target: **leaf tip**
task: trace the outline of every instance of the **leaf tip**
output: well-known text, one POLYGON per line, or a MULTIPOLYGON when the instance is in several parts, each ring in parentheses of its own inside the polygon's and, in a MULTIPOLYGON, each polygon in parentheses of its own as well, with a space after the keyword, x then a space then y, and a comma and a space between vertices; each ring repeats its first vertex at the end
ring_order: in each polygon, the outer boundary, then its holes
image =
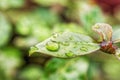
POLYGON ((38 48, 36 46, 32 46, 31 48, 30 46, 29 55, 30 56, 34 53, 38 51, 38 48))

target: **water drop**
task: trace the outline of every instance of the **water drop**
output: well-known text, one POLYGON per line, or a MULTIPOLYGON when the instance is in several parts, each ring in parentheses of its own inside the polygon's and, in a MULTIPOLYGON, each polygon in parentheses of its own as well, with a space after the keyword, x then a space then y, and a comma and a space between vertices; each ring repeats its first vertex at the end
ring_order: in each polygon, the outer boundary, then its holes
POLYGON ((80 48, 81 51, 83 51, 87 52, 89 50, 87 48, 83 46, 83 47, 80 48))
POLYGON ((75 37, 71 36, 70 35, 69 40, 74 40, 74 38, 75 37))
POLYGON ((87 45, 89 43, 85 41, 81 41, 80 44, 85 45, 87 45))
POLYGON ((54 33, 53 36, 53 38, 55 38, 59 36, 58 33, 54 33))
POLYGON ((67 42, 61 42, 61 44, 65 46, 69 46, 69 43, 67 42))
POLYGON ((54 42, 55 40, 56 42, 56 39, 58 35, 58 34, 53 33, 53 35, 50 40, 54 42))
POLYGON ((66 56, 71 57, 75 54, 74 53, 70 51, 66 53, 65 52, 66 56))
POLYGON ((73 48, 77 48, 79 44, 78 43, 74 43, 73 48))
POLYGON ((55 42, 48 42, 46 45, 46 49, 50 51, 58 51, 60 47, 59 43, 55 42))

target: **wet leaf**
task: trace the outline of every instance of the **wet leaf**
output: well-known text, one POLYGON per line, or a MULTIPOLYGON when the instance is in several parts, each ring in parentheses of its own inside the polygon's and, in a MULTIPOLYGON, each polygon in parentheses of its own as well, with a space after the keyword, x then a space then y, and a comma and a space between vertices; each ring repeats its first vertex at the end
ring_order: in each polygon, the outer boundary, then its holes
POLYGON ((97 23, 92 27, 93 31, 94 31, 98 33, 101 39, 101 41, 110 41, 112 38, 112 28, 109 24, 103 23, 97 23))
POLYGON ((57 33, 53 35, 53 36, 46 40, 32 47, 31 47, 29 55, 30 53, 30 55, 36 52, 46 55, 57 57, 65 58, 69 58, 76 57, 82 55, 88 54, 93 52, 99 49, 101 47, 98 44, 94 43, 93 42, 93 41, 89 36, 81 34, 70 32, 65 32, 61 33, 57 33), (35 49, 32 48, 35 47, 35 49))
POLYGON ((113 34, 112 39, 114 43, 120 42, 120 29, 115 29, 117 30, 114 30, 113 34))

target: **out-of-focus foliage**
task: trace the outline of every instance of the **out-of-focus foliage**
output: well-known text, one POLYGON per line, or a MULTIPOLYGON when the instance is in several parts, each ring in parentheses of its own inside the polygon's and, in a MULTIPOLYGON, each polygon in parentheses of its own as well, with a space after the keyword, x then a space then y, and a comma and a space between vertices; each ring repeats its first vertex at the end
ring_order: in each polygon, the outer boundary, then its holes
POLYGON ((36 38, 41 38, 41 40, 43 40, 45 36, 45 39, 47 35, 48 36, 49 33, 50 35, 50 27, 51 29, 53 25, 58 23, 58 16, 57 15, 53 13, 48 10, 44 9, 36 9, 38 10, 34 10, 34 11, 30 13, 30 12, 25 14, 18 19, 16 23, 17 27, 17 32, 22 35, 30 35, 31 36, 32 35, 38 37, 36 38), (38 35, 36 34, 43 34, 44 36, 38 35))
POLYGON ((109 76, 105 76, 107 80, 108 79, 108 80, 118 80, 120 78, 118 77, 119 76, 118 73, 119 73, 120 69, 119 69, 119 66, 120 64, 119 61, 114 60, 113 62, 112 60, 108 60, 108 61, 104 63, 102 67, 105 73, 105 74, 108 74, 109 76), (116 69, 116 70, 111 69, 112 66, 114 69, 116 69), (112 65, 111 64, 112 64, 112 65), (111 65, 111 66, 110 66, 111 65), (117 71, 116 71, 117 70, 117 71), (112 76, 112 77, 111 76, 112 76))
POLYGON ((10 23, 7 19, 7 18, 4 14, 0 12, 0 37, 1 39, 0 43, 0 47, 6 44, 8 44, 6 43, 10 40, 11 32, 12 29, 10 28, 12 28, 10 23))
POLYGON ((91 29, 92 25, 93 25, 98 22, 100 23, 101 22, 105 22, 105 19, 103 18, 105 18, 102 13, 99 7, 97 6, 92 6, 85 3, 81 3, 80 9, 81 8, 80 10, 82 10, 81 9, 85 11, 80 11, 80 15, 80 19, 82 23, 82 24, 86 29, 87 31, 91 32, 91 29))
POLYGON ((42 5, 43 6, 51 6, 55 4, 62 5, 62 6, 66 6, 69 0, 32 0, 38 4, 42 5))
POLYGON ((18 8, 23 7, 23 6, 25 2, 25 0, 0 0, 0 9, 4 10, 12 8, 18 8))
POLYGON ((0 64, 1 62, 0 67, 0 74, 1 74, 0 78, 6 80, 10 80, 14 79, 15 75, 16 75, 17 69, 22 63, 23 65, 22 60, 22 56, 21 52, 17 49, 13 47, 7 47, 0 50, 0 64))
POLYGON ((87 72, 89 65, 88 60, 81 58, 76 58, 69 60, 70 59, 64 60, 66 59, 60 59, 54 58, 46 64, 45 69, 46 73, 49 78, 48 80, 54 80, 55 76, 56 78, 56 80, 85 80, 86 78, 87 72), (56 64, 53 68, 51 65, 55 64, 56 64), (59 69, 58 67, 59 65, 59 69))
POLYGON ((46 77, 43 75, 45 75, 43 69, 41 67, 33 66, 29 66, 31 65, 28 66, 24 69, 22 71, 19 75, 19 79, 22 80, 37 80, 42 79, 40 80, 45 80, 46 77))
MULTIPOLYGON (((118 31, 112 35, 119 36, 120 19, 119 14, 117 10, 117 8, 114 10, 110 8, 109 10, 113 10, 115 14, 110 15, 104 14, 101 9, 95 2, 97 0, 0 0, 0 80, 118 80, 120 79, 119 72, 120 72, 119 67, 120 65, 118 60, 112 57, 111 57, 100 52, 94 53, 87 56, 82 56, 77 58, 71 59, 64 59, 54 58, 42 55, 37 56, 35 55, 29 57, 28 51, 30 46, 34 45, 40 42, 49 37, 53 34, 57 32, 70 31, 89 35, 95 38, 99 37, 95 34, 91 32, 91 28, 94 23, 101 22, 105 22, 109 23, 113 26, 118 26, 114 28, 118 31), (102 54, 102 56, 98 55, 102 54)), ((107 2, 111 2, 112 0, 111 0, 107 2)))

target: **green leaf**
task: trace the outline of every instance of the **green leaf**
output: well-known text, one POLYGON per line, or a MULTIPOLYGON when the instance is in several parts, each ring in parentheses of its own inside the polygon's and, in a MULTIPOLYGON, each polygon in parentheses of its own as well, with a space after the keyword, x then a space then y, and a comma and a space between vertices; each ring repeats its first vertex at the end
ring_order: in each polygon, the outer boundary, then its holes
POLYGON ((83 29, 84 28, 75 23, 59 23, 61 24, 56 24, 52 30, 54 31, 52 32, 65 32, 63 31, 75 32, 83 34, 87 34, 87 32, 83 29))
MULTIPOLYGON (((0 50, 0 69, 2 69, 2 76, 3 74, 6 78, 4 79, 9 80, 14 80, 10 78, 13 78, 12 74, 10 74, 15 72, 16 74, 16 69, 17 69, 23 64, 22 55, 20 50, 14 47, 11 46, 7 47, 9 46, 5 47, 1 49, 0 50)), ((0 72, 1 74, 1 70, 0 72)))
POLYGON ((120 29, 115 29, 117 30, 114 30, 112 38, 113 42, 116 43, 120 42, 120 29))
POLYGON ((93 42, 93 41, 89 36, 81 34, 70 32, 64 32, 62 33, 57 33, 53 35, 53 36, 46 40, 32 47, 31 47, 29 55, 33 55, 32 54, 37 52, 45 55, 49 55, 51 56, 65 58, 69 58, 76 57, 76 56, 88 54, 93 52, 99 49, 101 47, 98 44, 94 43, 93 42))

